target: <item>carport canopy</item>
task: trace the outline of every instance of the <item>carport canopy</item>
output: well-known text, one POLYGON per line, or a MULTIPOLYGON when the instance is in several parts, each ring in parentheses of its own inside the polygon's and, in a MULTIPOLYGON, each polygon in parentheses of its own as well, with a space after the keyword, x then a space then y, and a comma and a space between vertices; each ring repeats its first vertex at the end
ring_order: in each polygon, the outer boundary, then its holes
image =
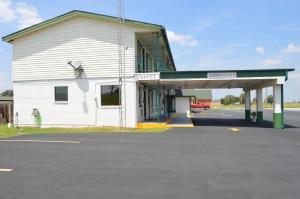
POLYGON ((294 71, 294 69, 288 68, 286 69, 271 69, 249 70, 224 70, 202 71, 185 71, 163 72, 160 73, 160 85, 170 86, 185 89, 208 89, 241 88, 245 90, 251 90, 259 88, 270 87, 276 84, 284 84, 288 77, 288 71, 294 71))
POLYGON ((294 68, 282 68, 278 69, 267 69, 245 70, 223 70, 201 71, 178 71, 154 73, 150 74, 148 73, 138 74, 137 79, 140 83, 152 85, 157 84, 159 88, 178 89, 221 89, 242 88, 245 92, 245 120, 252 120, 251 105, 251 101, 250 90, 256 90, 256 121, 259 123, 263 122, 263 98, 262 89, 266 87, 273 87, 273 99, 274 103, 273 108, 273 123, 274 128, 284 128, 284 120, 283 111, 284 113, 283 100, 284 96, 283 91, 283 85, 288 79, 288 72, 294 71, 294 68))

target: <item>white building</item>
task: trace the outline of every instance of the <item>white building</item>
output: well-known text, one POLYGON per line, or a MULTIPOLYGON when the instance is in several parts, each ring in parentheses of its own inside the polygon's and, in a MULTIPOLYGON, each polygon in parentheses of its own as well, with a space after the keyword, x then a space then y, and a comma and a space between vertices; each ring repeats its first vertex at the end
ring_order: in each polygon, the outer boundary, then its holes
POLYGON ((263 109, 262 88, 273 86, 274 97, 273 118, 275 128, 284 128, 283 86, 288 77, 288 72, 295 70, 290 68, 280 69, 237 70, 185 71, 176 71, 167 37, 165 28, 159 25, 130 20, 120 21, 119 18, 75 10, 3 37, 3 41, 13 44, 13 61, 12 65, 14 97, 14 124, 21 126, 30 126, 37 125, 43 127, 117 126, 136 127, 138 122, 150 119, 159 119, 175 109, 174 88, 185 89, 243 88, 245 92, 245 120, 251 120, 250 90, 256 90, 257 96, 257 122, 263 122, 263 109), (122 27, 124 21, 124 32, 122 27))
POLYGON ((136 74, 150 72, 146 78, 155 78, 160 74, 154 72, 176 70, 174 65, 164 26, 129 20, 125 20, 125 64, 123 78, 120 83, 119 66, 119 29, 120 19, 114 17, 79 11, 72 11, 65 14, 4 37, 3 40, 13 44, 13 60, 12 67, 13 73, 14 107, 15 123, 21 126, 34 125, 39 122, 42 127, 60 126, 65 127, 92 126, 117 126, 121 124, 119 119, 122 114, 122 125, 128 127, 135 127, 138 121, 158 117, 158 110, 165 114, 166 109, 161 102, 161 109, 155 108, 160 104, 155 91, 156 85, 151 88, 140 85, 137 81, 145 78, 145 76, 136 74), (69 60, 74 65, 79 62, 84 71, 81 75, 68 64, 69 60), (119 94, 121 94, 122 104, 122 112, 120 109, 119 94), (38 111, 40 116, 37 122, 35 115, 38 111), (120 84, 124 85, 120 90, 120 84))

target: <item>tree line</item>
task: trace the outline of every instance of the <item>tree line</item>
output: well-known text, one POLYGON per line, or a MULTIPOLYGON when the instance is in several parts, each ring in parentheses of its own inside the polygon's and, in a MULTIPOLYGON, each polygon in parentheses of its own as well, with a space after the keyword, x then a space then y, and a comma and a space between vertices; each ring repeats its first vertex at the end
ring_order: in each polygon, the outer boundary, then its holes
MULTIPOLYGON (((221 104, 226 105, 234 104, 237 103, 241 104, 245 104, 245 93, 241 93, 239 97, 232 95, 226 95, 225 97, 221 98, 221 104)), ((266 101, 266 103, 273 104, 273 97, 272 95, 268 95, 266 101)), ((256 102, 256 98, 254 98, 253 101, 254 104, 256 102)))
POLYGON ((5 96, 12 97, 13 95, 13 90, 6 90, 2 92, 1 91, 0 96, 5 96))

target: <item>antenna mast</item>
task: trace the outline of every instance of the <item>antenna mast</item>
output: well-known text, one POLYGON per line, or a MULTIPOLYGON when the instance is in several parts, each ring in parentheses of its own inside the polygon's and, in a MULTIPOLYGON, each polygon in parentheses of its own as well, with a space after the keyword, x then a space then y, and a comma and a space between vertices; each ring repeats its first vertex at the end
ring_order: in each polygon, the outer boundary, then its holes
POLYGON ((118 0, 118 16, 119 20, 118 29, 118 45, 119 65, 119 89, 120 87, 119 94, 119 124, 120 128, 126 128, 126 99, 125 70, 125 30, 124 21, 125 23, 124 14, 124 0, 118 0))

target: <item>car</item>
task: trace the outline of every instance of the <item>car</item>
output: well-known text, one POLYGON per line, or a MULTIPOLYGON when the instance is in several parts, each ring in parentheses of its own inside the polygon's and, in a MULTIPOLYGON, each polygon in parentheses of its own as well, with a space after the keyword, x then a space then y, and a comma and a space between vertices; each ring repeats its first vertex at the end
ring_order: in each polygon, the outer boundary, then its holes
POLYGON ((194 108, 202 108, 206 110, 210 108, 211 108, 211 99, 198 99, 196 102, 196 103, 191 104, 191 107, 194 108))

